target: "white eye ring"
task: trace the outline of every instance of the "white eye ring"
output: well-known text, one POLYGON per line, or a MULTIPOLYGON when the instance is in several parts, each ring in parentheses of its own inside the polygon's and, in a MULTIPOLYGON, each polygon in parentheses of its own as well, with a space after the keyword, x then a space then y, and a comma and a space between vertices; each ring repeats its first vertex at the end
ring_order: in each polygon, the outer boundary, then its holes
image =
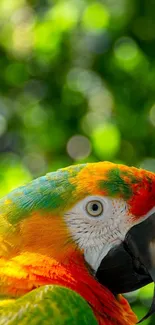
POLYGON ((86 210, 89 215, 95 217, 101 216, 101 214, 102 214, 104 210, 103 205, 100 201, 96 200, 91 200, 93 201, 89 201, 86 206, 86 210))

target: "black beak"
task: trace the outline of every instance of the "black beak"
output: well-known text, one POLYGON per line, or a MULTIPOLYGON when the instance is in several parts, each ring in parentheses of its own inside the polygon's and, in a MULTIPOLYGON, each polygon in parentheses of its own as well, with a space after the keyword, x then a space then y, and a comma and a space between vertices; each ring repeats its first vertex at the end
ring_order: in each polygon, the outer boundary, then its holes
MULTIPOLYGON (((111 249, 104 259, 102 261, 97 271, 96 276, 99 282, 104 285, 108 287, 114 294, 130 292, 134 290, 138 289, 148 284, 148 283, 155 282, 155 213, 154 213, 144 221, 130 229, 126 235, 125 240, 121 244, 116 247, 111 249)), ((155 311, 155 289, 154 291, 154 295, 151 307, 147 314, 140 322, 152 315, 155 311)))

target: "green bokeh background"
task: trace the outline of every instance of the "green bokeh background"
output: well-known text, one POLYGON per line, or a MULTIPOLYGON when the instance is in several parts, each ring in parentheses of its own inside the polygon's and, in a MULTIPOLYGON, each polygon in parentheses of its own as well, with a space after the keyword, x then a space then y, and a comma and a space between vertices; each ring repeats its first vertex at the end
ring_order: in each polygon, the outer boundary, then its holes
MULTIPOLYGON (((0 0, 0 179, 1 183, 0 196, 35 177, 64 166, 87 161, 109 160, 142 167, 155 172, 155 0, 104 0, 100 1, 82 0, 57 1, 47 0, 0 0)), ((150 306, 153 287, 150 285, 128 297, 139 317, 143 316, 150 306)), ((142 324, 154 324, 155 316, 142 324)))

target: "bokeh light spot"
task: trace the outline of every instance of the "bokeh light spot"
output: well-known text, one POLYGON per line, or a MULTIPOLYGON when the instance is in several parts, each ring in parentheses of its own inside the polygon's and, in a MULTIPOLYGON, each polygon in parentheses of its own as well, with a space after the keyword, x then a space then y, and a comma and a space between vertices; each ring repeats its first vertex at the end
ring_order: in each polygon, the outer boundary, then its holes
POLYGON ((28 152, 23 158, 23 162, 26 167, 35 175, 42 173, 42 174, 46 172, 47 166, 46 161, 42 153, 32 152, 28 152))
POLYGON ((67 151, 70 157, 74 159, 75 160, 81 159, 85 158, 89 156, 91 152, 91 146, 90 142, 87 137, 80 135, 74 135, 74 136, 70 138, 67 144, 67 151))
POLYGON ((70 70, 67 76, 67 84, 69 88, 75 90, 75 91, 79 91, 85 95, 88 96, 92 95, 99 91, 102 87, 102 81, 100 77, 95 73, 92 71, 91 71, 84 69, 78 68, 74 68, 70 70))
POLYGON ((37 105, 30 107, 28 110, 28 107, 24 115, 25 116, 22 116, 24 123, 26 127, 35 127, 37 128, 44 125, 46 123, 47 119, 47 115, 45 111, 38 105, 37 105))
POLYGON ((5 18, 12 14, 15 10, 23 6, 24 1, 22 0, 13 0, 15 1, 9 0, 1 0, 0 3, 0 15, 4 18, 5 16, 5 18))
POLYGON ((101 29, 107 27, 109 23, 109 14, 108 10, 103 4, 99 3, 93 3, 89 5, 88 5, 84 12, 82 23, 83 21, 83 26, 87 29, 101 29))
POLYGON ((117 63, 123 68, 127 70, 131 70, 135 68, 139 63, 141 60, 141 54, 139 49, 136 43, 131 38, 127 37, 123 37, 116 41, 114 48, 114 56, 117 63))
POLYGON ((42 23, 36 24, 33 32, 34 42, 35 52, 36 50, 37 55, 43 63, 45 66, 45 62, 51 61, 55 56, 59 50, 59 45, 61 38, 60 32, 56 28, 55 29, 51 20, 48 20, 42 23))
POLYGON ((67 1, 69 2, 63 1, 60 4, 60 2, 54 6, 53 6, 51 10, 48 14, 48 17, 46 18, 51 18, 55 27, 58 29, 56 30, 60 30, 64 31, 72 28, 76 25, 78 17, 78 7, 75 5, 74 5, 72 1, 67 1))
POLYGON ((92 141, 94 149, 96 153, 100 159, 113 159, 117 153, 120 147, 120 134, 119 130, 115 125, 108 123, 102 126, 98 127, 92 131, 92 141))

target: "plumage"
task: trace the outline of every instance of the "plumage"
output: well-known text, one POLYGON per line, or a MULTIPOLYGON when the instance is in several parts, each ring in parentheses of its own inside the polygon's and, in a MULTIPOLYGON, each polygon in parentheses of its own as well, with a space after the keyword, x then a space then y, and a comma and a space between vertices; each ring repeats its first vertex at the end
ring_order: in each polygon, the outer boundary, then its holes
MULTIPOLYGON (((100 257, 106 255, 113 245, 123 240, 127 231, 134 225, 145 219, 145 215, 154 207, 155 187, 155 176, 152 172, 107 162, 101 162, 67 167, 39 178, 22 187, 16 189, 0 200, 0 296, 14 298, 22 302, 22 297, 28 301, 31 296, 30 290, 35 295, 34 291, 49 285, 60 285, 73 290, 85 299, 91 307, 99 323, 103 325, 135 325, 137 320, 123 296, 114 296, 110 291, 98 282, 95 276, 97 261, 101 262, 100 257), (104 212, 98 218, 90 218, 85 210, 85 199, 103 199, 104 212)), ((7 315, 15 303, 11 301, 9 307, 1 306, 3 313, 0 319, 0 325, 3 325, 4 314, 7 319, 7 315)), ((5 325, 14 325, 6 321, 5 325)), ((53 319, 52 324, 55 324, 53 319)))

